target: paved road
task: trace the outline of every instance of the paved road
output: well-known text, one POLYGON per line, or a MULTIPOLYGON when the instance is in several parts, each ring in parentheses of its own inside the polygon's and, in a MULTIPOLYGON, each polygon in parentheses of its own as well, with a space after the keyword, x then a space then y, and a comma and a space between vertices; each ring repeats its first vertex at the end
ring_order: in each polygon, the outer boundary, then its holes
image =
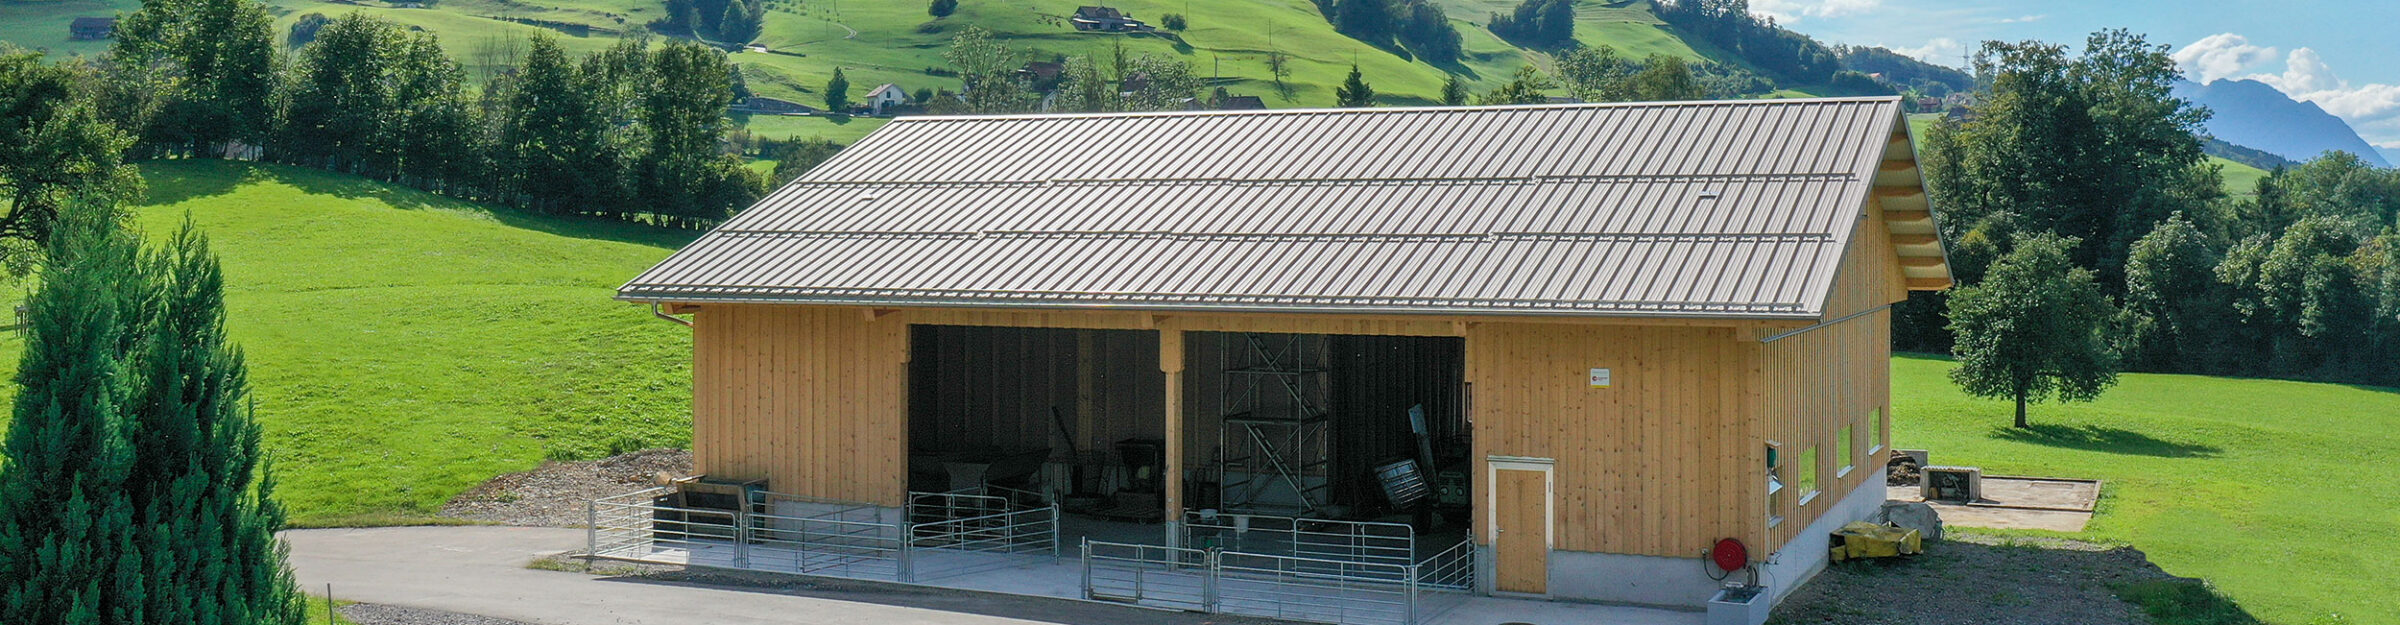
POLYGON ((773 589, 690 585, 646 579, 527 569, 524 564, 538 557, 583 546, 583 530, 478 526, 304 530, 287 531, 293 567, 304 589, 320 594, 330 582, 334 596, 343 600, 457 612, 552 625, 680 625, 701 623, 728 625, 994 625, 1044 623, 1107 625, 1223 623, 1226 619, 1062 600, 841 582, 773 589))

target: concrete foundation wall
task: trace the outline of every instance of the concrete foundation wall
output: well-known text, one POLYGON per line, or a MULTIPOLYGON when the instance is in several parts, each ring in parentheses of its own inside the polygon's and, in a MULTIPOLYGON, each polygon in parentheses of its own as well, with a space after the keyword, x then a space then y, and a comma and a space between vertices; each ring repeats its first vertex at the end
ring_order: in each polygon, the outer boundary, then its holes
MULTIPOLYGON (((1549 598, 1688 609, 1704 608, 1709 597, 1724 584, 1708 577, 1709 565, 1695 552, 1690 558, 1561 551, 1551 551, 1548 561, 1549 598)), ((1768 561, 1760 565, 1760 582, 1769 585, 1777 602, 1827 566, 1830 533, 1848 522, 1873 518, 1884 501, 1884 490, 1878 488, 1858 488, 1841 501, 1811 503, 1832 506, 1815 522, 1799 531, 1780 552, 1768 555, 1768 561)), ((1479 588, 1488 592, 1494 564, 1487 548, 1478 552, 1479 588)), ((1742 580, 1740 572, 1726 581, 1742 580)))
MULTIPOLYGON (((1780 551, 1770 555, 1767 563, 1761 566, 1761 582, 1769 585, 1778 603, 1826 567, 1829 559, 1830 533, 1850 522, 1873 519, 1880 512, 1887 491, 1877 476, 1853 491, 1842 500, 1831 502, 1832 506, 1824 515, 1793 536, 1780 551)), ((1880 475, 1879 465, 1873 475, 1880 475)))

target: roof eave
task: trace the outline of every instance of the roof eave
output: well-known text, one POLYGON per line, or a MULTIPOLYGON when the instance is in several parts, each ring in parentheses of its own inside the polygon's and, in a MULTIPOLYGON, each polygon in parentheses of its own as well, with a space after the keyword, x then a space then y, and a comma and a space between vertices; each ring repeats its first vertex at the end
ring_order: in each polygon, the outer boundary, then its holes
POLYGON ((696 295, 624 290, 614 298, 620 301, 647 304, 718 304, 836 306, 888 308, 948 308, 1065 311, 1134 311, 1171 313, 1448 316, 1618 319, 1667 319, 1705 321, 1818 321, 1824 316, 1822 311, 1759 312, 1646 310, 1550 310, 1498 308, 1379 306, 1290 306, 1234 304, 1152 304, 966 301, 941 299, 889 299, 802 297, 762 295, 696 295))

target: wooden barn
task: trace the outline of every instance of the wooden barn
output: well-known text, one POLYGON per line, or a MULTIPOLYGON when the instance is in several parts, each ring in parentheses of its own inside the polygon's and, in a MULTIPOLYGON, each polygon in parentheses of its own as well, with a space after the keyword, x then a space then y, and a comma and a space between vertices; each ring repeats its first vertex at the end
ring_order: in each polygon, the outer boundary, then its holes
POLYGON ((899 508, 914 493, 977 490, 1059 505, 1091 541, 1128 537, 1196 549, 1187 525, 1233 518, 1378 521, 1471 550, 1480 593, 1698 607, 1722 584, 1704 573, 1703 554, 1721 538, 1742 540, 1779 597, 1823 565, 1830 528, 1878 510, 1889 437, 1889 307, 1909 293, 1951 285, 1898 98, 904 118, 894 121, 623 286, 618 296, 692 324, 696 470, 800 497, 899 508))

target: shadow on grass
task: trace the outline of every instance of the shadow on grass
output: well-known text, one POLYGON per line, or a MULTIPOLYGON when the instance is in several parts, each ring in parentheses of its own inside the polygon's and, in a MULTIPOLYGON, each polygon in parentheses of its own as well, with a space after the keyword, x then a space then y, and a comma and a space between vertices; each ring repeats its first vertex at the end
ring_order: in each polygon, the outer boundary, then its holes
POLYGON ((2110 585, 2122 599, 2139 607, 2158 625, 2257 625, 2262 622, 2234 602, 2198 579, 2170 579, 2110 585))
POLYGON ((220 161, 178 161, 176 166, 148 167, 143 170, 149 189, 148 204, 168 204, 226 194, 246 184, 271 182, 289 185, 304 192, 352 200, 371 199, 402 210, 453 209, 482 212, 506 226, 572 238, 620 242, 672 249, 682 247, 698 237, 701 232, 585 216, 542 215, 512 208, 496 207, 351 175, 283 165, 220 161))
POLYGON ((203 161, 191 159, 140 161, 133 163, 139 168, 146 188, 142 203, 161 205, 170 204, 230 193, 249 178, 249 174, 228 175, 239 166, 215 161, 203 161))
POLYGON ((1992 438, 2062 448, 2120 454, 2171 458, 2214 457, 2222 452, 2221 448, 2210 445, 2169 441, 2125 429, 2092 425, 2073 426, 2037 424, 2029 428, 1998 426, 1993 429, 1992 438))

